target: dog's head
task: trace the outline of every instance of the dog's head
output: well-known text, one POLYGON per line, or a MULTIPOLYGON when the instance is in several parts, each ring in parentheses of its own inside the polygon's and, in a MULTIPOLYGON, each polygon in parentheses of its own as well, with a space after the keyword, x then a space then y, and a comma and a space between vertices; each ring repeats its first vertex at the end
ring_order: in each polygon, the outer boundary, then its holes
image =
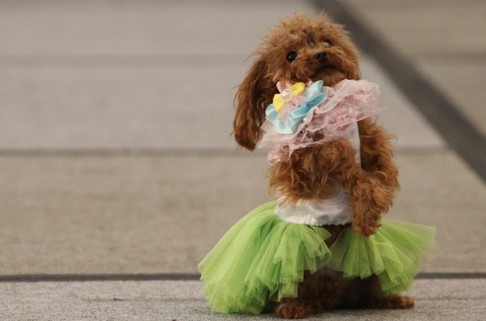
POLYGON ((334 23, 324 14, 314 17, 300 13, 285 19, 263 39, 262 43, 255 53, 256 58, 242 83, 239 87, 235 98, 236 110, 234 122, 234 133, 236 141, 242 146, 252 151, 260 138, 260 127, 265 119, 265 109, 271 102, 274 95, 278 92, 275 85, 278 81, 303 82, 322 80, 326 86, 332 86, 344 79, 359 79, 358 53, 348 37, 342 26, 334 23))

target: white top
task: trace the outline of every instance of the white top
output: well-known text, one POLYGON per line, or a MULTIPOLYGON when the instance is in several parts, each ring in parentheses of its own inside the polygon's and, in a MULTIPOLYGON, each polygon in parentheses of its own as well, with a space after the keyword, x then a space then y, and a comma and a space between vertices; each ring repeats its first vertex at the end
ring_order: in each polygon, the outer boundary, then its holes
MULTIPOLYGON (((352 214, 349 208, 350 198, 340 183, 337 183, 337 190, 336 195, 331 198, 321 200, 305 199, 297 201, 295 204, 288 204, 284 206, 279 205, 286 196, 281 196, 277 202, 276 213, 278 217, 285 221, 290 223, 312 225, 318 226, 325 225, 343 225, 352 222, 352 214)), ((356 122, 341 131, 341 137, 346 137, 350 139, 353 147, 356 152, 356 162, 360 164, 360 144, 358 124, 356 122)))

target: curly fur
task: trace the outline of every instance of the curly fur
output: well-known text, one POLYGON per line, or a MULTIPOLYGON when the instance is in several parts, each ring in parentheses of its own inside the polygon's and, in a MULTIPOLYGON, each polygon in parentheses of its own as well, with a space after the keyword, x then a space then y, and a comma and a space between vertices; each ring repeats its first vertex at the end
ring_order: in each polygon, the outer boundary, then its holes
MULTIPOLYGON (((359 56, 343 27, 334 23, 325 14, 315 17, 300 13, 283 20, 277 28, 271 30, 255 53, 255 61, 238 89, 235 100, 234 136, 239 145, 252 151, 261 137, 260 127, 265 119, 265 109, 277 92, 276 82, 282 80, 304 82, 322 80, 328 86, 332 86, 345 79, 360 80, 359 56), (286 58, 290 50, 298 54, 295 60, 288 62, 286 58), (325 64, 316 58, 324 53, 326 57, 325 64)), ((393 152, 389 143, 390 137, 383 129, 369 119, 359 121, 361 166, 355 162, 355 152, 348 140, 342 139, 294 151, 288 160, 278 162, 269 169, 269 191, 276 197, 284 198, 286 202, 294 202, 300 199, 327 199, 335 194, 335 182, 339 181, 350 196, 353 218, 352 229, 364 236, 369 236, 377 230, 381 217, 390 207, 399 184, 397 179, 398 171, 392 160, 393 152)), ((299 297, 291 299, 285 299, 272 307, 277 315, 286 318, 301 318, 320 311, 339 307, 356 308, 407 308, 413 306, 413 298, 398 296, 383 298, 378 291, 378 279, 372 278, 365 280, 345 280, 337 273, 325 270, 318 273, 307 275, 299 288, 299 297)), ((325 226, 333 234, 328 242, 333 242, 343 227, 337 226, 325 226)))

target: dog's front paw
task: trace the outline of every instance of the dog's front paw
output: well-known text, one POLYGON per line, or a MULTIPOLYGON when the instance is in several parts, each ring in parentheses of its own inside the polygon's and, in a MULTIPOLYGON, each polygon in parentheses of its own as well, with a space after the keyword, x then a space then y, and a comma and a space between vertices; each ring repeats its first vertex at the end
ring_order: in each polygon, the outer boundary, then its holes
POLYGON ((353 195, 353 201, 355 204, 355 210, 362 212, 370 211, 373 212, 383 213, 387 212, 389 208, 393 202, 394 192, 388 187, 384 185, 377 179, 373 177, 370 177, 365 180, 361 182, 354 188, 353 195))
POLYGON ((352 224, 352 229, 357 233, 363 236, 367 237, 376 233, 376 232, 380 226, 380 225, 377 221, 373 220, 374 221, 369 221, 361 219, 362 220, 357 220, 355 219, 352 224))
POLYGON ((393 196, 392 191, 375 179, 369 179, 359 184, 354 188, 352 201, 353 221, 353 229, 361 235, 366 236, 374 234, 380 226, 381 215, 387 211, 392 202, 393 196))
POLYGON ((285 319, 302 319, 307 317, 313 313, 309 308, 309 307, 302 303, 298 301, 292 300, 285 300, 280 302, 275 311, 276 315, 285 319))

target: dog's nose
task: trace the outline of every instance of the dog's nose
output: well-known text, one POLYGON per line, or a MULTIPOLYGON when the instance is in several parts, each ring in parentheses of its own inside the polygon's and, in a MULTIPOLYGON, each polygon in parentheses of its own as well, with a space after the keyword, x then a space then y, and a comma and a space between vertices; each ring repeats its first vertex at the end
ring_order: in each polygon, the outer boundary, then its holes
POLYGON ((326 52, 318 52, 315 56, 315 57, 319 62, 319 63, 323 64, 326 63, 328 57, 326 52))

